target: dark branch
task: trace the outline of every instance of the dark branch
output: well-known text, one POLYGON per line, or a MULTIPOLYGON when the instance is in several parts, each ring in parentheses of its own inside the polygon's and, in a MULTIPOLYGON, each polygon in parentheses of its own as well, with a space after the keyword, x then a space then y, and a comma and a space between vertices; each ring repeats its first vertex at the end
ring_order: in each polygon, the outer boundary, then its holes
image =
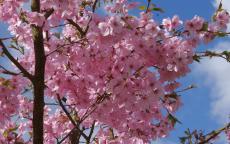
POLYGON ((0 69, 3 69, 2 73, 4 74, 17 76, 18 75, 21 73, 16 73, 11 71, 7 69, 1 65, 0 64, 0 69))
POLYGON ((58 94, 57 99, 58 97, 58 101, 61 107, 71 122, 75 127, 75 129, 76 127, 78 131, 87 141, 88 137, 85 133, 84 135, 84 132, 82 130, 81 131, 78 125, 77 125, 73 119, 68 111, 65 107, 61 100, 60 96, 58 94))
POLYGON ((16 37, 7 37, 3 38, 0 38, 0 40, 5 41, 3 40, 7 40, 15 38, 16 37))
POLYGON ((147 14, 149 12, 149 8, 150 6, 151 0, 146 0, 148 1, 146 11, 147 14))
POLYGON ((54 10, 52 7, 51 9, 47 10, 44 16, 47 20, 52 14, 53 14, 54 10))
MULTIPOLYGON (((33 89, 33 97, 34 95, 33 104, 33 118, 32 122, 33 130, 33 144, 43 144, 44 142, 44 126, 43 128, 44 122, 44 97, 45 81, 44 83, 45 75, 45 69, 46 61, 44 45, 43 30, 43 28, 33 24, 31 25, 33 42, 34 49, 34 53, 35 59, 34 58, 35 64, 34 74, 33 89)), ((40 5, 40 0, 31 0, 31 11, 34 12, 40 13, 41 12, 40 8, 41 4, 40 5)))
POLYGON ((9 58, 11 62, 22 72, 24 76, 28 78, 29 80, 33 81, 34 77, 33 79, 33 75, 32 75, 18 62, 11 54, 6 47, 2 41, 1 39, 0 41, 0 45, 2 48, 3 52, 8 58, 8 60, 9 58))
POLYGON ((66 140, 71 134, 75 129, 76 131, 76 127, 74 128, 65 136, 58 142, 56 143, 59 144, 60 144, 66 140))
POLYGON ((57 96, 57 97, 59 104, 69 119, 74 126, 76 127, 77 125, 73 119, 68 111, 65 107, 64 104, 63 104, 61 99, 60 96, 57 96))
POLYGON ((87 142, 85 143, 90 144, 90 141, 94 131, 96 121, 94 121, 90 130, 90 131, 87 142))
POLYGON ((79 39, 79 40, 68 43, 61 45, 57 46, 57 48, 46 55, 46 57, 47 57, 54 53, 59 51, 60 49, 65 47, 66 46, 70 46, 74 44, 79 43, 84 40, 88 40, 85 38, 81 38, 83 39, 79 39))
MULTIPOLYGON (((96 6, 98 2, 98 0, 95 0, 92 6, 92 11, 94 14, 96 10, 96 6)), ((92 16, 91 15, 89 22, 88 21, 87 26, 84 32, 85 35, 88 31, 89 29, 89 26, 92 20, 92 16)))
POLYGON ((71 19, 67 19, 68 22, 76 28, 79 32, 82 38, 83 37, 85 36, 85 33, 81 27, 75 22, 71 19))
POLYGON ((206 144, 217 137, 218 135, 227 129, 229 129, 230 127, 230 123, 228 123, 225 127, 218 129, 220 130, 213 131, 205 136, 207 137, 204 141, 197 143, 200 144, 206 144))
POLYGON ((204 52, 196 52, 196 53, 193 57, 193 59, 199 62, 199 60, 203 57, 209 57, 210 58, 215 57, 219 57, 224 59, 228 62, 230 62, 230 52, 228 51, 219 52, 211 51, 206 51, 204 52))
POLYGON ((96 7, 98 0, 95 0, 92 7, 92 12, 95 13, 96 9, 96 7))

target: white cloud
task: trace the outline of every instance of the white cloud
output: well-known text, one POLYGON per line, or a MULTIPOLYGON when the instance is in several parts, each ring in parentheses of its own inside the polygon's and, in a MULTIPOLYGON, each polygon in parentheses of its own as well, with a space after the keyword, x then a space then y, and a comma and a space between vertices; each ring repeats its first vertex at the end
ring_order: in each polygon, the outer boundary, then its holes
MULTIPOLYGON (((213 58, 211 59, 203 59, 200 64, 195 65, 195 70, 197 74, 206 80, 206 84, 208 85, 210 89, 211 103, 211 113, 214 118, 221 124, 225 123, 229 121, 230 109, 230 63, 226 62, 227 61, 221 58, 213 58)), ((220 42, 222 43, 217 44, 214 50, 218 51, 229 50, 230 50, 230 42, 220 42)))

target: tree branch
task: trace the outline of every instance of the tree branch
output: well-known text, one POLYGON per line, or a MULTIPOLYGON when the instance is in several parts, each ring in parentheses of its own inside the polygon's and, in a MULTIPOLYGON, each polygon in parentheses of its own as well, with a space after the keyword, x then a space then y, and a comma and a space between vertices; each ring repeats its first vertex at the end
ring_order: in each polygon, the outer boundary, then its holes
POLYGON ((225 127, 218 129, 220 130, 213 131, 210 133, 206 135, 207 136, 205 137, 210 136, 203 141, 198 143, 199 144, 205 144, 214 139, 221 133, 225 130, 229 128, 230 128, 230 123, 228 123, 225 127))
POLYGON ((3 40, 7 40, 15 38, 16 37, 7 37, 3 38, 0 38, 0 40, 5 41, 3 40))
POLYGON ((51 9, 47 10, 44 16, 47 20, 52 14, 53 14, 54 10, 52 7, 51 9))
POLYGON ((85 38, 81 38, 83 39, 80 39, 76 41, 74 41, 70 43, 59 45, 58 45, 56 49, 47 54, 46 57, 47 57, 56 52, 57 52, 62 48, 66 46, 70 46, 74 44, 79 43, 84 40, 88 40, 85 38))
MULTIPOLYGON (((44 127, 43 129, 44 119, 44 97, 45 81, 44 83, 45 75, 45 68, 46 60, 44 47, 43 28, 32 24, 31 27, 32 31, 33 41, 35 60, 35 71, 33 84, 34 88, 33 95, 34 93, 33 113, 33 118, 32 122, 33 130, 33 144, 43 144, 44 136, 43 138, 44 127)), ((40 0, 31 0, 31 8, 32 12, 35 12, 40 13, 40 0)))
POLYGON ((94 131, 96 121, 94 121, 90 130, 90 131, 86 144, 90 144, 90 142, 92 135, 94 131))
POLYGON ((66 115, 74 126, 76 127, 77 125, 73 119, 68 111, 65 107, 61 100, 60 96, 57 96, 57 97, 59 104, 65 113, 66 115))
POLYGON ((204 52, 196 52, 196 53, 193 57, 194 60, 199 62, 202 57, 209 57, 210 58, 215 57, 219 57, 224 59, 228 62, 230 62, 230 52, 228 51, 218 52, 212 51, 208 51, 208 50, 204 52))
POLYGON ((81 131, 78 125, 77 125, 73 119, 68 111, 63 104, 59 95, 58 94, 57 98, 60 105, 63 110, 71 122, 75 127, 75 129, 76 127, 78 131, 87 141, 88 137, 86 134, 84 134, 82 130, 81 131))
POLYGON ((145 13, 148 13, 149 12, 149 8, 150 6, 151 0, 146 0, 148 1, 147 6, 145 13))
POLYGON ((2 48, 3 52, 14 65, 22 72, 22 74, 30 80, 33 81, 34 80, 33 75, 30 74, 17 60, 13 57, 4 44, 0 38, 0 44, 2 48))
POLYGON ((76 128, 77 127, 74 128, 65 136, 58 142, 56 143, 59 144, 60 144, 65 141, 76 128))
POLYGON ((68 22, 76 28, 79 32, 81 36, 82 39, 85 35, 85 33, 81 27, 75 22, 71 19, 67 19, 68 22))
POLYGON ((98 2, 98 0, 95 0, 92 7, 92 11, 94 14, 96 10, 96 6, 98 2))
POLYGON ((11 71, 7 69, 1 65, 0 64, 0 68, 3 69, 2 73, 5 74, 12 75, 16 76, 20 74, 21 73, 16 73, 11 71))

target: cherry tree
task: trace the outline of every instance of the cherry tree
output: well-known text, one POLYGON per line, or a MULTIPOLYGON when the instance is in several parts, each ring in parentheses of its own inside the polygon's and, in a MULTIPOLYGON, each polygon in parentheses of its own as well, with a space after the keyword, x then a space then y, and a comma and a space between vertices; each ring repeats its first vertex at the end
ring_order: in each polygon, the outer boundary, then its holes
MULTIPOLYGON (((199 61, 202 57, 221 57, 230 62, 230 53, 226 51, 220 53, 209 51, 197 54, 196 47, 201 43, 207 43, 218 37, 222 37, 229 34, 226 29, 230 19, 229 13, 223 9, 221 2, 213 17, 211 22, 195 15, 191 20, 183 21, 176 15, 171 18, 166 18, 161 22, 154 19, 153 13, 164 11, 152 4, 151 0, 146 0, 146 6, 141 6, 137 1, 119 0, 30 0, 0 0, 0 20, 8 25, 8 29, 12 37, 0 38, 0 55, 11 60, 12 70, 0 64, 0 143, 7 143, 24 144, 29 143, 40 144, 69 143, 73 144, 78 143, 131 143, 136 144, 147 143, 158 138, 166 137, 178 121, 174 114, 182 103, 176 89, 180 87, 178 78, 183 77, 190 72, 189 65, 195 61, 199 61), (141 9, 140 15, 132 15, 130 9, 137 9, 141 9), (105 8, 107 15, 103 16, 96 9, 105 8), (25 7, 29 3, 31 8, 25 7)), ((189 133, 189 137, 184 137, 181 141, 191 140, 193 135, 197 143, 202 144, 209 142, 223 131, 229 136, 229 124, 223 128, 213 133, 198 136, 196 132, 189 133)), ((182 91, 194 88, 190 86, 182 91)))

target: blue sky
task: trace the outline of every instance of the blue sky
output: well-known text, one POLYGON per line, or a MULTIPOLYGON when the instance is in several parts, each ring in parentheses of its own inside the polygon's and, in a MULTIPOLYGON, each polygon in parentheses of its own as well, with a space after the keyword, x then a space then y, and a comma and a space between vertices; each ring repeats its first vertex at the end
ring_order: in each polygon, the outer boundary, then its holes
MULTIPOLYGON (((188 127, 192 130, 196 129, 200 129, 206 132, 216 129, 224 125, 224 122, 226 122, 230 113, 230 77, 228 73, 230 73, 230 63, 226 63, 224 60, 218 59, 203 59, 200 64, 196 63, 191 65, 192 72, 185 77, 179 80, 183 83, 182 87, 186 87, 191 84, 197 85, 197 88, 183 93, 181 94, 184 105, 179 110, 176 115, 178 119, 183 123, 178 125, 177 125, 175 130, 164 140, 159 140, 153 144, 178 144, 179 142, 178 136, 184 136, 184 132, 188 127)), ((205 0, 159 0, 153 2, 165 10, 165 13, 154 16, 158 19, 165 17, 171 17, 175 14, 179 15, 183 20, 192 18, 195 14, 203 17, 207 20, 211 19, 212 14, 215 10, 215 1, 205 0)), ((211 43, 207 45, 202 45, 197 49, 202 50, 206 49, 221 50, 230 49, 230 38, 225 38, 223 39, 218 39, 211 43)), ((7 27, 0 22, 0 37, 7 37, 8 33, 6 31, 7 27)), ((229 0, 223 0, 224 6, 230 10, 230 4, 229 0)), ((227 144, 222 137, 218 144, 227 144)))

